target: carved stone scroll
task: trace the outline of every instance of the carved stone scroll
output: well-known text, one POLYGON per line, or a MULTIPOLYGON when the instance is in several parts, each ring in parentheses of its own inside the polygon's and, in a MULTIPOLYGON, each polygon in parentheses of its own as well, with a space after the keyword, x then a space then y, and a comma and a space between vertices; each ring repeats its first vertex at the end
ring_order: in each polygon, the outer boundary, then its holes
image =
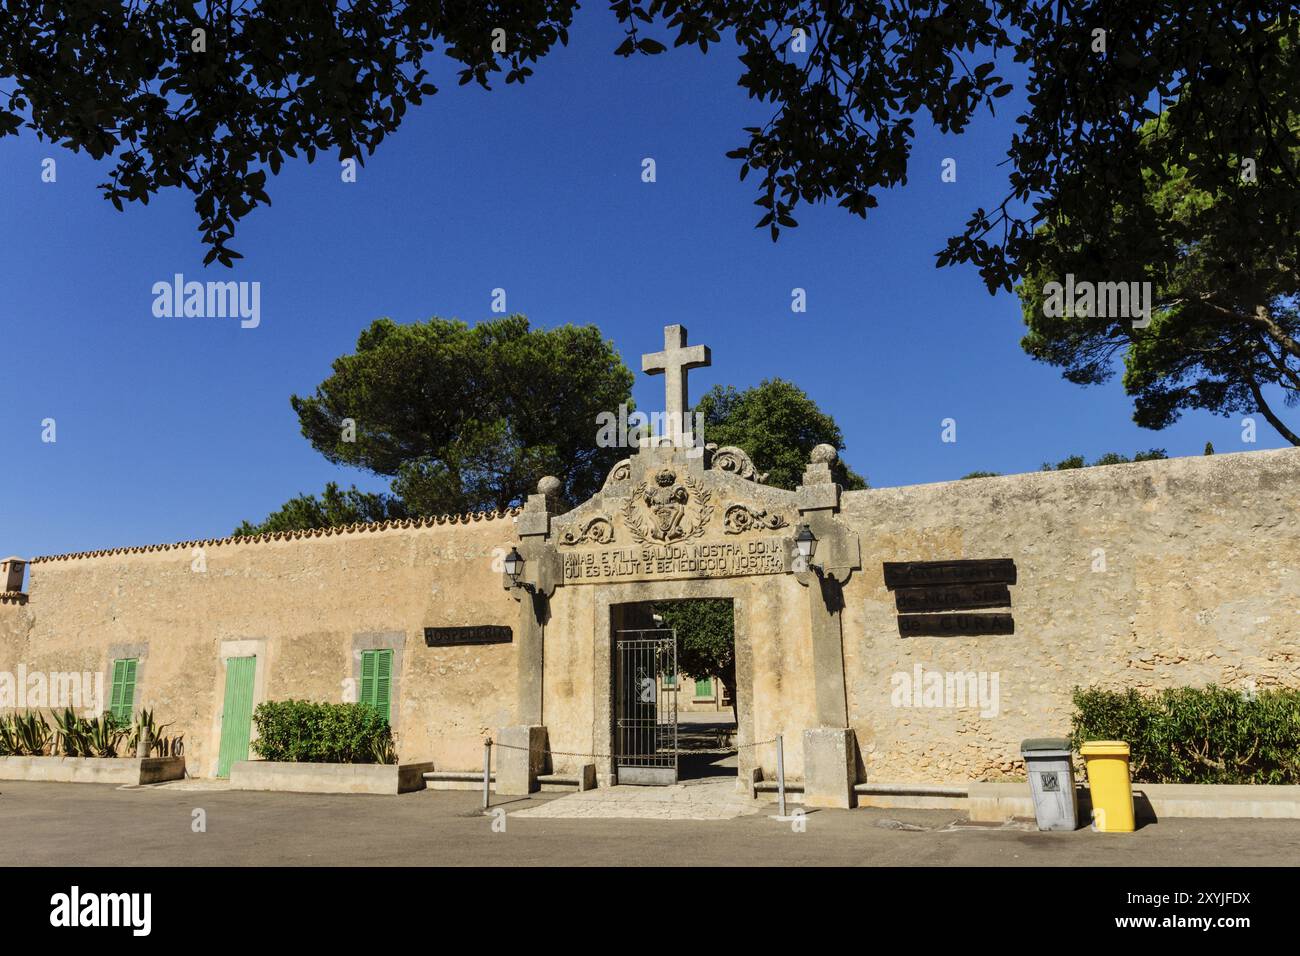
POLYGON ((614 540, 614 532, 612 523, 609 518, 602 515, 597 515, 587 520, 578 527, 573 529, 566 529, 560 536, 560 544, 572 546, 587 542, 599 544, 608 544, 614 540))
POLYGON ((738 477, 761 483, 765 481, 767 474, 757 472, 749 455, 737 446, 724 446, 716 449, 712 456, 712 467, 718 470, 732 474, 738 477))
POLYGON ((739 503, 728 506, 724 513, 724 534, 738 534, 755 530, 774 530, 788 526, 787 520, 779 514, 770 514, 764 509, 758 509, 739 503))

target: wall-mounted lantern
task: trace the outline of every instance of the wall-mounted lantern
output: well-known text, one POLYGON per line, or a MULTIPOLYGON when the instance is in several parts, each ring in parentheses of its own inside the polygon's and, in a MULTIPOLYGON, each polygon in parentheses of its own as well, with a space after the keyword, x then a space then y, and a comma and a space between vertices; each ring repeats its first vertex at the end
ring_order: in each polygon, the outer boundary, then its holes
POLYGON ((821 566, 812 563, 812 559, 816 554, 818 539, 807 524, 803 524, 798 527, 794 540, 798 555, 802 562, 804 567, 822 576, 823 570, 821 566))
POLYGON ((504 570, 511 580, 512 586, 522 589, 531 594, 536 594, 535 586, 525 581, 518 580, 526 559, 513 547, 504 560, 504 570))

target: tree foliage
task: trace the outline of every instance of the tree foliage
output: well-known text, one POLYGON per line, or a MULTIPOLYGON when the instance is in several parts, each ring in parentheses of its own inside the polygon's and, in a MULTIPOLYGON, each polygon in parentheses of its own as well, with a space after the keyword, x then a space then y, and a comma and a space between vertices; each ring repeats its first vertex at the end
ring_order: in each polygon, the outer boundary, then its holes
MULTIPOLYGON (((705 440, 710 444, 739 446, 748 453, 758 471, 767 473, 766 483, 791 490, 799 485, 813 447, 825 443, 840 449, 843 445, 843 435, 838 425, 800 387, 776 377, 741 392, 731 386, 715 386, 699 400, 695 410, 703 416, 705 440)), ((836 481, 847 490, 866 488, 866 481, 838 459, 832 470, 836 481)))
MULTIPOLYGON (((1131 458, 1115 452, 1103 454, 1089 464, 1083 455, 1073 455, 1054 463, 1044 463, 1039 470, 1046 471, 1056 471, 1134 462, 1166 459, 1168 456, 1165 449, 1155 449, 1137 453, 1131 458)), ((1000 472, 977 470, 962 476, 962 480, 978 478, 1002 476, 1000 472)))
MULTIPOLYGON (((331 373, 310 396, 291 396, 304 436, 329 460, 390 478, 391 495, 328 484, 322 496, 300 494, 258 524, 245 521, 235 533, 250 534, 509 507, 521 503, 544 474, 561 478, 561 498, 573 505, 595 494, 626 448, 597 446, 598 416, 630 402, 632 376, 611 344, 593 326, 536 330, 520 315, 468 325, 438 318, 409 326, 379 319, 360 334, 355 352, 335 359, 331 373)), ((794 489, 816 444, 843 445, 840 427, 795 385, 776 379, 744 391, 719 387, 706 394, 697 407, 704 416, 704 433, 709 442, 743 447, 774 486, 794 489)), ((835 477, 847 489, 866 487, 862 478, 837 461, 835 477)))
POLYGON ((362 492, 354 486, 342 491, 336 482, 328 482, 322 495, 298 494, 256 526, 245 520, 233 534, 243 536, 401 519, 409 516, 403 501, 390 495, 362 492))
MULTIPOLYGON (((853 3, 800 0, 613 0, 609 8, 625 30, 615 56, 662 55, 671 47, 738 50, 738 85, 769 112, 731 152, 740 178, 756 184, 757 225, 776 239, 802 203, 833 203, 864 218, 883 190, 906 184, 917 123, 957 134, 1021 85, 1024 104, 1008 146, 1006 191, 974 212, 936 255, 937 266, 969 262, 991 290, 1020 288, 1030 329, 1023 345, 1032 356, 1059 365, 1074 383, 1103 382, 1121 351, 1138 424, 1161 429, 1189 408, 1226 414, 1257 409, 1294 445, 1300 436, 1265 399, 1265 388, 1280 387, 1288 404, 1300 397, 1300 320, 1296 234, 1300 216, 1300 123, 1292 106, 1300 81, 1300 22, 1293 5, 1272 0, 1058 0, 865 0, 853 3), (1154 282, 1158 299, 1152 324, 1141 331, 1097 316, 1082 322, 1046 319, 1036 298, 1047 280, 1065 272, 1154 282)), ((237 223, 271 198, 266 184, 288 160, 328 153, 362 163, 436 87, 429 79, 433 56, 447 57, 461 84, 523 83, 556 44, 567 44, 577 0, 523 0, 511 3, 392 0, 376 3, 106 3, 99 0, 7 0, 0 27, 0 137, 23 131, 112 163, 102 191, 117 209, 175 187, 191 193, 208 262, 233 263, 237 223)), ((438 474, 413 477, 435 499, 455 498, 454 479, 438 474)), ((511 443, 511 436, 466 438, 477 449, 511 443)))
MULTIPOLYGON (((1187 189, 1212 195, 1239 193, 1236 181, 1244 157, 1255 159, 1261 187, 1275 205, 1255 226, 1274 239, 1289 235, 1299 203, 1294 155, 1300 134, 1287 104, 1297 88, 1293 52, 1300 24, 1291 4, 1257 0, 1253 2, 1133 0, 1122 4, 1092 0, 1085 2, 1013 3, 1008 14, 1016 29, 1015 58, 1026 65, 1028 106, 1019 118, 1008 154, 1010 189, 996 208, 976 211, 963 234, 950 240, 938 263, 966 261, 978 266, 989 288, 1012 288, 1015 279, 1033 274, 1042 262, 1042 227, 1062 236, 1076 235, 1086 242, 1109 233, 1114 206, 1138 208, 1152 187, 1151 171, 1182 167, 1187 189), (1152 157, 1152 123, 1158 132, 1158 153, 1152 157)), ((1137 239, 1131 217, 1119 224, 1129 240, 1137 239)), ((1134 269, 1146 258, 1132 255, 1116 263, 1134 269)), ((1238 223, 1249 231, 1251 196, 1238 223)))
POLYGON ((736 696, 733 605, 729 599, 700 599, 669 602, 655 605, 653 610, 663 618, 663 627, 676 628, 678 671, 689 678, 702 680, 714 677, 723 684, 734 707, 736 696))
MULTIPOLYGON (((454 61, 460 83, 525 82, 534 63, 567 39, 577 0, 527 0, 518 3, 442 2, 435 0, 348 4, 119 4, 85 0, 12 0, 0 29, 0 76, 14 83, 7 107, 0 107, 0 135, 26 126, 38 135, 116 162, 103 192, 115 204, 147 200, 160 189, 179 186, 192 192, 208 257, 228 265, 240 255, 229 244, 239 219, 269 199, 265 178, 301 152, 309 162, 325 150, 362 161, 402 122, 407 109, 439 91, 429 80, 428 58, 438 52, 454 61), (195 30, 203 30, 202 49, 196 49, 195 30)), ((860 216, 878 203, 874 191, 904 182, 915 114, 924 114, 943 130, 962 130, 978 105, 1009 90, 988 61, 969 68, 965 59, 1009 43, 989 4, 972 0, 911 4, 880 2, 853 5, 735 0, 616 0, 609 6, 627 33, 613 53, 622 56, 662 54, 668 47, 652 31, 706 51, 727 37, 740 47, 741 85, 752 97, 773 104, 771 121, 745 130, 749 142, 733 151, 742 175, 759 171, 760 224, 776 237, 798 202, 832 200, 860 216), (804 34, 806 50, 793 51, 796 28, 804 34)))
POLYGON ((1089 464, 1082 455, 1070 456, 1056 463, 1044 463, 1040 470, 1045 471, 1057 471, 1109 465, 1167 459, 1168 455, 1165 450, 1157 448, 1135 454, 1131 459, 1121 454, 1114 452, 1103 454, 1089 464))
MULTIPOLYGON (((1142 124, 1163 112, 1194 188, 1214 190, 1225 167, 1251 155, 1294 189, 1296 129, 1278 103, 1296 88, 1282 45, 1298 28, 1290 5, 1268 0, 1228 3, 1223 0, 1070 0, 867 0, 852 3, 799 0, 613 0, 609 7, 626 32, 615 55, 663 55, 669 46, 738 49, 740 87, 771 111, 732 152, 741 179, 755 173, 759 226, 777 237, 801 202, 832 202, 861 217, 877 205, 879 191, 906 183, 917 123, 961 133, 983 106, 990 110, 1015 87, 999 74, 998 59, 1014 58, 1028 99, 1008 149, 1009 189, 997 204, 977 210, 939 254, 939 263, 970 262, 978 267, 990 289, 1007 288, 1034 265, 1034 234, 1038 225, 1097 218, 1097 195, 1129 193, 1141 180, 1142 124)), ((577 0, 526 0, 514 3, 415 0, 346 4, 115 4, 89 0, 10 0, 0 24, 0 76, 9 82, 8 99, 0 108, 0 136, 20 129, 115 162, 104 194, 118 206, 175 186, 192 192, 209 258, 228 264, 238 255, 229 244, 239 219, 269 199, 265 180, 289 159, 329 151, 361 161, 401 124, 408 107, 437 92, 426 69, 435 53, 450 58, 461 83, 524 82, 537 61, 567 40, 577 0), (204 52, 195 50, 194 30, 204 30, 204 52)))
POLYGON ((562 496, 575 503, 595 493, 622 451, 595 446, 597 414, 630 402, 632 376, 613 347, 594 326, 532 329, 525 317, 516 315, 478 323, 473 329, 459 321, 436 319, 404 326, 382 318, 360 334, 355 353, 336 359, 331 373, 310 396, 290 398, 305 437, 331 462, 357 467, 390 478, 393 491, 410 515, 426 515, 506 508, 521 503, 545 474, 560 478, 562 496))
POLYGON ((532 71, 528 66, 566 38, 575 2, 478 3, 474 2, 284 3, 280 2, 116 4, 99 0, 7 0, 0 22, 0 73, 10 93, 0 111, 0 136, 27 127, 41 137, 114 163, 103 194, 120 210, 124 202, 146 202, 161 189, 179 187, 191 192, 207 257, 229 266, 240 254, 229 245, 239 221, 260 204, 270 204, 265 181, 301 152, 310 163, 320 151, 362 162, 400 125, 408 107, 437 92, 423 63, 436 49, 459 65, 460 82, 488 83, 488 75, 505 71, 506 83, 521 81, 532 71), (507 53, 492 50, 494 28, 509 36, 507 53))
POLYGON ((1196 80, 1202 94, 1173 104, 1161 117, 1144 122, 1126 153, 1140 175, 1116 182, 1106 178, 1112 157, 1092 157, 1065 180, 1072 195, 1090 197, 1046 221, 1021 247, 1027 275, 1019 290, 1028 332, 1022 344, 1030 356, 1061 367, 1067 380, 1086 385, 1108 380, 1122 359, 1124 389, 1134 398, 1135 422, 1157 430, 1175 422, 1186 409, 1203 409, 1223 415, 1258 411, 1293 445, 1300 439, 1265 398, 1264 388, 1279 387, 1289 407, 1300 398, 1300 261, 1296 239, 1300 221, 1300 138, 1300 114, 1292 106, 1300 81, 1300 49, 1288 32, 1277 27, 1260 35, 1253 47, 1215 73, 1196 80), (1069 276, 1092 282, 1150 282, 1150 324, 1095 307, 1064 314, 1048 307, 1046 286, 1069 276), (1238 96, 1259 71, 1267 77, 1256 101, 1243 107, 1238 96), (1276 132, 1258 119, 1263 112, 1287 127, 1276 132))

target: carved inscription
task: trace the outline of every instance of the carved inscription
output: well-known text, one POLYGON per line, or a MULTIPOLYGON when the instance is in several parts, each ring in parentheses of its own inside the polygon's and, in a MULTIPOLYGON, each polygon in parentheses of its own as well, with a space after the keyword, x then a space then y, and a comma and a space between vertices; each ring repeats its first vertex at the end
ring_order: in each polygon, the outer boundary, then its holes
POLYGON ((512 639, 512 629, 508 626, 475 625, 456 627, 424 627, 424 635, 427 646, 432 647, 510 643, 512 639))
POLYGON ((897 617, 900 636, 966 636, 1009 635, 1014 633, 1014 622, 1011 614, 901 614, 897 617))
POLYGON ((901 612, 929 612, 963 610, 1002 607, 1009 607, 1011 603, 1009 588, 1004 584, 975 584, 909 588, 901 588, 894 591, 897 609, 901 612))
POLYGON ((921 562, 884 562, 883 568, 885 584, 888 589, 936 585, 1004 583, 1010 585, 1016 584, 1016 569, 1013 559, 978 559, 968 560, 921 562))
POLYGON ((740 542, 683 542, 661 545, 648 544, 621 548, 587 549, 567 552, 562 555, 564 581, 569 584, 594 583, 622 580, 672 579, 785 573, 785 539, 774 537, 740 542))
POLYGON ((1009 607, 1011 603, 1009 585, 1016 584, 1017 574, 1013 559, 967 560, 916 562, 884 562, 883 573, 886 588, 894 592, 896 603, 900 636, 966 636, 1007 635, 1015 633, 1012 614, 975 614, 954 612, 995 607, 1009 607))

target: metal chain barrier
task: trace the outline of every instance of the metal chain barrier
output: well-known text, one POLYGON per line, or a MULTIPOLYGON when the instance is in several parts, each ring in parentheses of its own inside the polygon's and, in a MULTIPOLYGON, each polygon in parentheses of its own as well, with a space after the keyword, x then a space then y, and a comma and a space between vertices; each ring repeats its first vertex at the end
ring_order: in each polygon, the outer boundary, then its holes
POLYGON ((733 745, 726 747, 699 749, 678 749, 665 751, 679 756, 700 754, 705 755, 722 755, 737 753, 741 750, 776 743, 776 737, 765 740, 733 745))
MULTIPOLYGON (((728 747, 700 749, 665 749, 659 752, 677 755, 690 755, 694 754, 713 755, 722 755, 736 753, 741 750, 775 743, 777 738, 773 737, 765 740, 733 745, 728 747)), ((617 755, 607 754, 556 751, 547 749, 542 749, 537 752, 554 756, 577 757, 590 757, 604 759, 612 759, 617 755)), ((531 748, 494 741, 490 744, 500 748, 516 750, 527 750, 531 748)))
MULTIPOLYGON (((579 757, 590 757, 604 759, 613 759, 614 755, 610 754, 585 753, 571 752, 555 751, 547 749, 542 749, 537 752, 554 756, 579 757)), ((506 744, 498 741, 490 743, 496 747, 517 750, 530 750, 530 748, 522 746, 506 744)))

